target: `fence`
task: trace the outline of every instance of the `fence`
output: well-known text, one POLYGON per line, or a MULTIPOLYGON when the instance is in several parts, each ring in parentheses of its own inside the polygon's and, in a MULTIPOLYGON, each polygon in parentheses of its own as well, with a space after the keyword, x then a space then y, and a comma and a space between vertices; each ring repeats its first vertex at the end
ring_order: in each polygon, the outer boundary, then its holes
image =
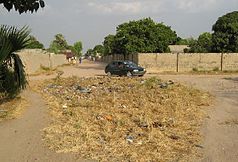
MULTIPOLYGON (((226 71, 237 71, 238 69, 238 53, 138 53, 140 54, 127 55, 125 59, 127 60, 131 60, 148 69, 148 71, 171 72, 186 72, 194 70, 205 71, 217 70, 226 71)), ((106 56, 102 58, 103 63, 104 62, 109 62, 113 60, 124 60, 124 59, 123 55, 109 55, 111 56, 106 56)))

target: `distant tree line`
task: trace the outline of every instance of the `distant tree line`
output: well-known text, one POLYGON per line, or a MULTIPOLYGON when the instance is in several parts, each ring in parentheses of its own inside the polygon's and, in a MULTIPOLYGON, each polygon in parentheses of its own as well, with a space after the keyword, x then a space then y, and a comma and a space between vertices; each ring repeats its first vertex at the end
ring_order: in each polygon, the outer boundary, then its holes
MULTIPOLYGON (((140 52, 143 53, 159 53, 170 52, 169 45, 188 45, 189 48, 185 49, 184 52, 195 53, 222 52, 238 52, 238 11, 234 11, 223 16, 219 18, 212 28, 213 33, 206 32, 202 33, 197 39, 191 38, 184 39, 177 36, 176 32, 171 29, 171 27, 167 26, 162 23, 156 23, 150 18, 141 19, 141 20, 127 22, 122 24, 117 27, 115 35, 110 34, 105 37, 103 43, 98 45, 91 49, 88 49, 85 55, 95 57, 99 55, 101 56, 105 55, 118 54, 126 55, 140 52)), ((54 40, 52 41, 48 50, 57 54, 58 53, 63 50, 71 49, 78 56, 82 56, 82 44, 80 41, 75 43, 72 47, 69 45, 62 34, 56 34, 54 40)), ((45 48, 32 36, 31 42, 28 48, 45 48)))
POLYGON ((56 54, 63 53, 64 51, 71 50, 71 52, 73 52, 77 57, 81 57, 82 55, 83 46, 81 41, 78 41, 73 44, 74 45, 69 45, 66 40, 64 36, 61 34, 56 34, 54 39, 50 44, 49 48, 47 50, 50 52, 52 52, 56 54))
POLYGON ((212 52, 222 52, 227 53, 238 52, 238 11, 234 11, 234 12, 229 13, 219 18, 216 22, 212 27, 212 29, 213 33, 209 33, 207 32, 203 33, 199 36, 197 40, 195 39, 191 39, 188 42, 190 49, 186 49, 185 52, 203 53, 212 52))
POLYGON ((197 53, 220 52, 238 52, 238 11, 234 11, 223 16, 219 18, 216 22, 212 27, 213 33, 205 32, 200 35, 198 39, 190 38, 184 39, 177 36, 176 32, 172 30, 169 26, 167 26, 162 23, 155 23, 151 18, 147 18, 136 21, 132 21, 122 24, 118 26, 115 35, 110 34, 104 38, 102 45, 96 45, 93 49, 89 49, 86 54, 87 55, 96 56, 96 54, 104 55, 117 54, 121 54, 125 55, 139 52, 144 53, 158 53, 169 52, 168 45, 188 45, 188 48, 183 52, 197 53))
POLYGON ((150 18, 147 18, 136 21, 132 21, 124 23, 118 26, 115 35, 110 34, 104 38, 103 45, 98 45, 93 48, 88 50, 86 54, 90 56, 90 54, 94 56, 96 53, 100 53, 101 55, 120 54, 126 55, 131 53, 144 52, 146 53, 151 52, 169 52, 168 44, 175 44, 177 40, 177 36, 176 32, 172 30, 169 26, 167 26, 162 23, 156 23, 150 18))

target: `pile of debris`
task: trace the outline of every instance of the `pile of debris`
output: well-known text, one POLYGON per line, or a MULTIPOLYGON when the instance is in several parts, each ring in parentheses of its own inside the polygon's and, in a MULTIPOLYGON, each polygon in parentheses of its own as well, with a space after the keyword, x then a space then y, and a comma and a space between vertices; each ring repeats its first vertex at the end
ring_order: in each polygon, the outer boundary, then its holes
POLYGON ((48 81, 38 87, 44 95, 49 104, 52 117, 52 122, 50 126, 44 129, 44 139, 47 145, 52 149, 58 152, 74 152, 85 158, 103 161, 178 161, 183 160, 192 155, 196 155, 200 141, 199 127, 204 116, 204 106, 208 106, 210 101, 209 94, 172 82, 174 81, 163 82, 159 79, 155 77, 146 79, 144 78, 129 78, 117 77, 113 78, 107 77, 79 78, 74 77, 66 79, 59 79, 48 81))

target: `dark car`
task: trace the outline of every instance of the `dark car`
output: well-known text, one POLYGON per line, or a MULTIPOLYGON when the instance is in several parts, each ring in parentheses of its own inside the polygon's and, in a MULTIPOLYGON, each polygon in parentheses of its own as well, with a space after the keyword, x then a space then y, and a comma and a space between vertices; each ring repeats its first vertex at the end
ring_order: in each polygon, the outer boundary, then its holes
POLYGON ((143 68, 134 63, 135 62, 129 61, 113 61, 107 65, 105 69, 105 73, 109 76, 113 75, 126 76, 143 76, 146 72, 147 71, 143 68))

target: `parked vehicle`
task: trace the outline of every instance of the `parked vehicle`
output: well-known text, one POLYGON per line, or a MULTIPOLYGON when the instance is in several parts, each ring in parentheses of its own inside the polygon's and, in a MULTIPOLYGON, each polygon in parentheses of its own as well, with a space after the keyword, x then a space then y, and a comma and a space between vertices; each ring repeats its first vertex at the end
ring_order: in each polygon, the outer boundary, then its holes
POLYGON ((133 76, 143 76, 146 72, 147 71, 143 68, 134 63, 135 62, 129 61, 113 61, 107 65, 105 69, 105 73, 109 76, 113 75, 126 76, 130 77, 133 76))

